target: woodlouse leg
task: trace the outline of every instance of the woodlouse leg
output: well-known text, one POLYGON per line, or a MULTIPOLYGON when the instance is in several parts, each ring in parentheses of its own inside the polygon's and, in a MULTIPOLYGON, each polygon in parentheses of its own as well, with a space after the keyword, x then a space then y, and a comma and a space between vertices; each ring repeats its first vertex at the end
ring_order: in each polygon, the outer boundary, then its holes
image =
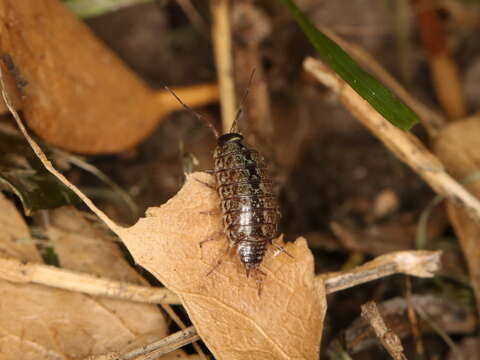
MULTIPOLYGON (((292 255, 286 250, 283 247, 276 244, 272 241, 271 244, 275 249, 281 253, 284 253, 293 259, 294 259, 294 256, 292 255)), ((279 255, 277 254, 273 255, 275 256, 279 255)))
POLYGON ((225 234, 224 233, 223 231, 217 231, 212 234, 207 238, 199 242, 199 247, 202 248, 203 244, 207 242, 221 240, 221 236, 225 234))
POLYGON ((204 211, 203 211, 198 212, 203 215, 213 216, 222 214, 221 209, 217 208, 215 209, 204 211))
POLYGON ((221 256, 218 259, 215 265, 207 272, 206 276, 208 276, 220 266, 223 261, 223 258, 227 256, 230 250, 234 248, 230 246, 230 245, 228 246, 227 247, 225 253, 221 256))
POLYGON ((208 183, 203 181, 196 178, 194 178, 196 181, 210 188, 211 189, 216 191, 216 189, 215 184, 208 183))

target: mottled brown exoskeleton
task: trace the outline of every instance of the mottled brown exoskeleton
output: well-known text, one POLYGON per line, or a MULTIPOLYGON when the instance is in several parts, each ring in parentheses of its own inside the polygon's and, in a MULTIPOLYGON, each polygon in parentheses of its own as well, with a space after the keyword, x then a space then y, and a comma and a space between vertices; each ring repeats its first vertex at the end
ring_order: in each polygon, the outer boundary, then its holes
MULTIPOLYGON (((172 92, 179 102, 210 127, 217 139, 217 145, 214 152, 214 169, 215 185, 205 184, 217 190, 220 200, 220 208, 223 218, 224 231, 229 243, 229 249, 235 248, 241 262, 245 266, 247 278, 253 270, 262 275, 265 275, 259 268, 269 245, 271 245, 284 252, 285 250, 271 241, 277 236, 280 214, 273 182, 268 172, 267 165, 263 157, 255 150, 249 148, 243 144, 243 136, 236 131, 236 124, 242 110, 239 110, 229 133, 220 135, 211 122, 204 118, 186 105, 172 92)), ((261 279, 256 278, 261 284, 261 279)))
POLYGON ((218 137, 217 146, 214 152, 214 164, 215 186, 219 195, 225 233, 231 247, 235 247, 240 260, 244 265, 248 276, 251 270, 257 270, 262 261, 268 246, 276 236, 280 214, 272 180, 269 175, 265 161, 256 150, 250 149, 242 143, 243 137, 239 133, 231 132, 218 137))

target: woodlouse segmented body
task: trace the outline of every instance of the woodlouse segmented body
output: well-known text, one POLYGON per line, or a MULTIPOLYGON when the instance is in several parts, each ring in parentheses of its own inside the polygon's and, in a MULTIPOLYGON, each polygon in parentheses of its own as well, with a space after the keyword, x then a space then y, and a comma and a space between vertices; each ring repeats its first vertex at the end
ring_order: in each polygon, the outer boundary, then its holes
POLYGON ((256 150, 250 149, 242 143, 243 138, 240 134, 232 132, 218 137, 217 144, 214 154, 214 170, 217 191, 220 198, 225 234, 231 247, 236 247, 241 262, 245 265, 247 276, 251 270, 256 270, 262 261, 268 246, 276 235, 280 215, 272 181, 268 173, 266 163, 256 150))

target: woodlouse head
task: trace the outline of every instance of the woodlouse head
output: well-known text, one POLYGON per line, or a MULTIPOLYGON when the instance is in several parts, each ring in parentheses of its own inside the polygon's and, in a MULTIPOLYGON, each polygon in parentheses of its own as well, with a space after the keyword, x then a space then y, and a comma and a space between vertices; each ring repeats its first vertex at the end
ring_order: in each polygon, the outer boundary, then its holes
POLYGON ((229 142, 240 142, 243 140, 243 136, 241 134, 233 132, 229 133, 227 133, 218 137, 217 142, 219 146, 222 146, 229 142))

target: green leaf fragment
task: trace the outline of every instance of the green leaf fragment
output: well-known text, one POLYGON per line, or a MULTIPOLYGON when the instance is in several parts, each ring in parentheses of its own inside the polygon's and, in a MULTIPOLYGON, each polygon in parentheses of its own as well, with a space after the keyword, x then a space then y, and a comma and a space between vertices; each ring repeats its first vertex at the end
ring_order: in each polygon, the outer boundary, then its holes
POLYGON ((77 196, 50 174, 44 173, 38 173, 34 170, 14 169, 0 169, 0 188, 4 188, 16 194, 20 199, 26 214, 30 215, 35 211, 41 209, 49 209, 71 204, 77 201, 77 196))
POLYGON ((292 0, 280 0, 286 5, 293 16, 314 47, 322 58, 324 62, 328 65, 363 98, 387 120, 396 126, 403 130, 408 130, 415 124, 419 122, 417 114, 402 102, 388 89, 371 75, 365 71, 338 45, 313 25, 298 8, 292 0))
POLYGON ((65 5, 74 13, 78 16, 84 18, 94 17, 121 9, 122 8, 126 7, 140 4, 155 1, 153 0, 64 0, 65 5))
POLYGON ((0 190, 6 190, 12 192, 18 196, 24 208, 25 213, 28 215, 37 210, 44 209, 49 209, 71 204, 77 202, 78 198, 74 193, 48 172, 45 169, 26 142, 21 136, 0 132, 0 190))

